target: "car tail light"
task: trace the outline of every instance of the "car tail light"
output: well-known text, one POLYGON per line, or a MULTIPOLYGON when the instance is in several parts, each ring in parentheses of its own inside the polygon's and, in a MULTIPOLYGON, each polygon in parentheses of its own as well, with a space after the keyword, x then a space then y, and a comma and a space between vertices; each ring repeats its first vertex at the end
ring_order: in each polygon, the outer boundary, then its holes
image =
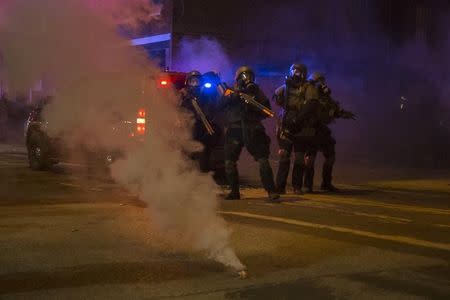
POLYGON ((143 134, 145 133, 146 119, 146 113, 145 109, 140 109, 137 114, 136 123, 136 128, 137 134, 143 134))

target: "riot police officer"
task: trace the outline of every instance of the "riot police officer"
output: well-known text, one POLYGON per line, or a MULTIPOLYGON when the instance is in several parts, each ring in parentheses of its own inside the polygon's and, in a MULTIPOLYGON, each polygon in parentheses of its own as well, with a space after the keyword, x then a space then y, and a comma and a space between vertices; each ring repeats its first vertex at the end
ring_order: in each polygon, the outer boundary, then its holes
POLYGON ((225 112, 226 125, 225 138, 225 171, 231 190, 225 199, 230 200, 240 199, 239 182, 239 178, 237 164, 242 148, 245 147, 248 151, 259 164, 260 177, 264 188, 267 192, 269 197, 269 201, 278 202, 280 197, 275 191, 275 187, 272 169, 269 163, 270 145, 270 140, 261 121, 267 116, 261 111, 244 100, 243 96, 250 96, 259 103, 270 109, 270 102, 263 92, 255 82, 255 74, 250 67, 244 66, 236 70, 235 79, 235 84, 233 89, 228 89, 222 100, 222 106, 225 112))
MULTIPOLYGON (((304 159, 314 150, 315 120, 315 116, 314 112, 317 108, 318 92, 314 85, 310 84, 307 80, 307 67, 303 64, 293 64, 290 68, 285 84, 276 89, 274 96, 274 100, 282 109, 282 113, 280 117, 277 131, 277 135, 279 146, 279 164, 276 179, 277 191, 280 193, 286 193, 286 184, 291 162, 290 158, 293 150, 294 152, 294 163, 292 177, 292 185, 296 194, 302 194, 304 173, 306 167, 310 167, 311 162, 304 159)), ((312 186, 306 186, 307 190, 312 192, 312 186)))
MULTIPOLYGON (((336 142, 328 125, 338 118, 349 119, 353 119, 356 117, 352 112, 342 109, 338 102, 334 101, 331 96, 331 91, 327 85, 323 74, 314 71, 310 78, 310 83, 317 87, 319 94, 319 101, 321 105, 320 116, 319 114, 320 122, 316 134, 316 143, 317 147, 314 152, 307 156, 307 158, 313 165, 318 151, 322 152, 324 159, 322 170, 322 179, 321 190, 336 192, 339 190, 332 184, 332 172, 336 157, 335 148, 336 142)), ((314 167, 307 169, 305 176, 305 182, 312 186, 313 185, 314 171, 314 167)))
POLYGON ((214 103, 211 99, 211 95, 202 92, 203 81, 202 74, 198 71, 193 70, 186 75, 185 86, 180 92, 181 94, 181 106, 192 113, 194 117, 193 134, 193 139, 199 142, 204 146, 202 150, 191 155, 192 159, 198 162, 200 170, 203 172, 208 172, 212 169, 210 165, 210 159, 212 150, 217 142, 219 133, 219 129, 215 124, 211 116, 214 109, 213 107, 214 103))

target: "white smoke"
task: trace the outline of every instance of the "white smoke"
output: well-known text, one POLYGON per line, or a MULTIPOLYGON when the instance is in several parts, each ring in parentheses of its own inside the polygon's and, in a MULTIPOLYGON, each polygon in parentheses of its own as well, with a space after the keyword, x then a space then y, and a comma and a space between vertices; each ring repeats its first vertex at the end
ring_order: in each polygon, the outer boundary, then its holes
MULTIPOLYGON (((218 197, 218 188, 210 175, 199 173, 184 153, 200 147, 191 137, 190 117, 178 110, 178 99, 173 91, 162 91, 156 87, 156 79, 160 76, 159 71, 146 57, 144 53, 130 46, 128 41, 116 33, 117 20, 109 19, 110 7, 104 11, 101 5, 92 8, 92 1, 68 0, 4 0, 0 10, 7 16, 0 25, 0 51, 4 54, 7 76, 15 90, 28 88, 35 80, 44 78, 54 86, 56 92, 54 101, 46 108, 45 115, 49 123, 49 135, 63 135, 67 143, 73 146, 81 144, 94 148, 118 148, 125 156, 112 165, 112 175, 117 182, 123 185, 147 203, 153 223, 157 224, 164 235, 185 250, 202 251, 215 260, 236 269, 244 268, 229 244, 229 231, 223 219, 217 215, 218 197), (118 119, 136 118, 136 112, 141 106, 147 109, 147 128, 149 134, 143 143, 133 146, 128 139, 109 130, 111 124, 118 119), (180 120, 187 125, 174 127, 175 120, 180 120)), ((124 12, 131 12, 128 1, 112 1, 124 12)), ((145 2, 148 7, 144 12, 152 12, 161 9, 145 2)), ((103 4, 107 1, 93 1, 103 4)))
POLYGON ((215 71, 221 74, 222 79, 229 80, 233 78, 231 73, 232 67, 231 61, 222 45, 216 39, 207 37, 202 37, 195 39, 183 38, 178 45, 179 49, 176 50, 177 55, 174 59, 173 64, 174 69, 176 70, 188 72, 192 70, 197 70, 201 72, 215 71))
POLYGON ((141 25, 148 23, 154 19, 160 17, 161 13, 162 5, 158 5, 151 2, 151 0, 86 0, 90 8, 98 11, 103 16, 108 18, 113 22, 127 27, 133 30, 138 30, 141 25))

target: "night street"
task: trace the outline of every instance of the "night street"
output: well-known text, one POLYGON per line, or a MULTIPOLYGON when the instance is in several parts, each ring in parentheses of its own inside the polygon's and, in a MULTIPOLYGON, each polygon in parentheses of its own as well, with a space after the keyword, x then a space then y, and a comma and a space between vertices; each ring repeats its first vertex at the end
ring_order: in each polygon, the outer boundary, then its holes
POLYGON ((262 190, 246 188, 243 193, 244 200, 223 202, 220 211, 233 230, 232 242, 237 254, 248 267, 249 279, 243 280, 219 264, 197 255, 167 250, 171 247, 154 232, 144 204, 130 196, 116 185, 100 179, 87 179, 82 171, 71 165, 59 166, 48 172, 34 172, 29 169, 23 148, 3 149, 0 158, 0 299, 136 299, 182 298, 187 299, 397 299, 447 299, 450 292, 450 177, 403 181, 376 181, 361 185, 339 185, 344 190, 338 195, 318 193, 301 196, 283 196, 283 204, 266 203, 262 190))

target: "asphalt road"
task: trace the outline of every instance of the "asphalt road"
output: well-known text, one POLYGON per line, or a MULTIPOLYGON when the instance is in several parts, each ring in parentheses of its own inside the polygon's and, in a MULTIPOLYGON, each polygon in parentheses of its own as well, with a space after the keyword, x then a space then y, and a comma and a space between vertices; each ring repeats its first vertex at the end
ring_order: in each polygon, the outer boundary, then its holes
POLYGON ((162 299, 166 298, 199 299, 450 299, 450 177, 368 182, 357 185, 341 185, 343 192, 338 195, 319 194, 301 196, 285 195, 283 204, 269 204, 264 201, 264 193, 259 189, 244 189, 244 200, 222 203, 220 211, 233 231, 232 243, 238 255, 248 267, 250 279, 241 280, 220 265, 199 255, 174 251, 164 242, 164 237, 155 232, 144 204, 114 184, 100 180, 86 179, 85 174, 72 166, 59 167, 50 172, 33 172, 28 169, 25 155, 20 151, 7 150, 0 154, 0 299, 162 299))

